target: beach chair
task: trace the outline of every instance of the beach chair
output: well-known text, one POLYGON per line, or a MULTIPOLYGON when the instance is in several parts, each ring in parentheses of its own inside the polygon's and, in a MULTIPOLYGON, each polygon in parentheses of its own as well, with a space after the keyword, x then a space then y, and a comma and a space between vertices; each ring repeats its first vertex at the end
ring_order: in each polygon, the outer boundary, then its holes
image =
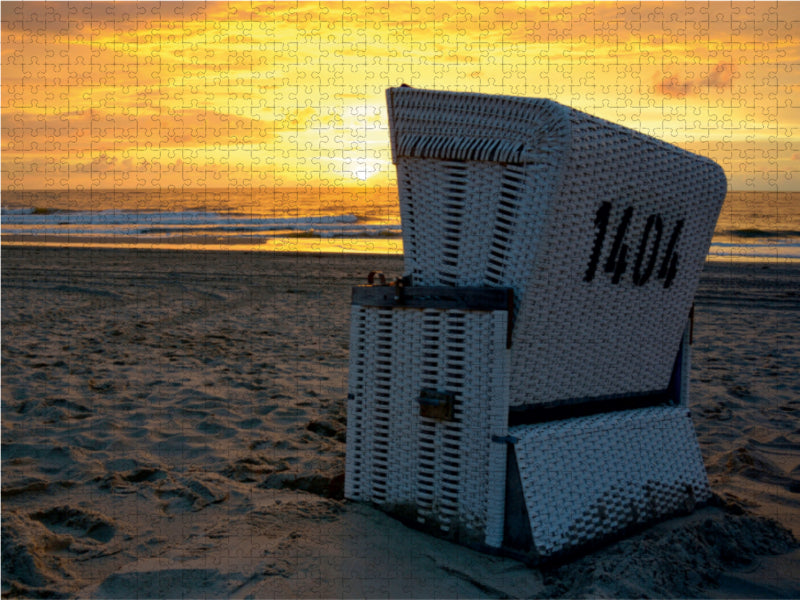
POLYGON ((387 90, 392 156, 397 169, 406 274, 391 285, 363 285, 353 289, 345 496, 372 503, 411 524, 468 545, 508 552, 535 562, 577 551, 658 519, 689 510, 710 498, 709 486, 688 409, 689 323, 693 297, 727 187, 723 171, 713 162, 647 136, 548 100, 400 88, 387 90))

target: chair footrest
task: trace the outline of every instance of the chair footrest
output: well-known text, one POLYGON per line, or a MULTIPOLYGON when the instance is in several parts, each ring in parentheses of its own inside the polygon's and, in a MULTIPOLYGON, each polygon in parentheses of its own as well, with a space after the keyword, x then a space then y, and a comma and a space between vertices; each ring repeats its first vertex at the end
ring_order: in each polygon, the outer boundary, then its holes
POLYGON ((678 513, 691 511, 696 503, 707 501, 711 494, 699 447, 688 410, 683 407, 653 407, 509 428, 509 436, 514 442, 509 456, 505 524, 505 544, 539 558, 552 557, 619 534, 630 528, 678 513))

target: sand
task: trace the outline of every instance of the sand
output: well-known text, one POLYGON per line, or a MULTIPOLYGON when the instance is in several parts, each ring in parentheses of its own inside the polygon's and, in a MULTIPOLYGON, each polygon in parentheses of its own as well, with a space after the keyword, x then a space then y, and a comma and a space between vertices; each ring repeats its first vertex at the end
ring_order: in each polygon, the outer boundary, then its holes
POLYGON ((350 287, 376 268, 392 276, 403 273, 400 257, 4 247, 2 251, 2 594, 9 597, 581 597, 800 597, 800 590, 800 265, 708 265, 698 292, 694 333, 691 407, 716 500, 689 516, 667 521, 566 564, 534 569, 508 558, 485 555, 409 529, 374 508, 343 500, 350 287))

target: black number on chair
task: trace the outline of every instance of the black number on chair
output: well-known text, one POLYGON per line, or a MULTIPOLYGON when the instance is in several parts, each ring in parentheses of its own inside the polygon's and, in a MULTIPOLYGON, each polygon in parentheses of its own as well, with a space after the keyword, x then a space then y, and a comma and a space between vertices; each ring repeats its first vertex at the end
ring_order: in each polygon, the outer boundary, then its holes
POLYGON ((644 232, 641 239, 637 256, 634 268, 633 279, 634 284, 638 286, 644 285, 650 277, 655 266, 663 229, 662 218, 658 215, 651 215, 647 220, 644 232), (655 227, 655 237, 649 261, 643 273, 641 268, 647 248, 651 232, 655 227))
POLYGON ((624 211, 622 219, 618 225, 611 251, 605 265, 605 272, 609 273, 613 273, 612 283, 619 283, 621 276, 627 267, 626 258, 628 247, 623 241, 633 214, 633 207, 629 207, 624 211))
POLYGON ((586 273, 584 277, 584 281, 589 282, 593 280, 600 258, 611 209, 611 202, 603 202, 598 210, 594 221, 597 232, 592 253, 586 273))
MULTIPOLYGON (((643 286, 650 280, 658 260, 664 229, 664 223, 660 214, 652 214, 647 219, 638 247, 633 270, 632 281, 635 286, 643 286)), ((624 240, 634 215, 634 208, 630 206, 625 209, 617 226, 611 248, 603 267, 605 272, 612 274, 611 283, 618 284, 626 270, 629 247, 624 240)), ((585 282, 593 281, 602 256, 605 240, 611 217, 612 203, 605 200, 597 210, 594 221, 595 229, 595 237, 589 262, 583 278, 585 282)), ((664 281, 663 288, 669 288, 676 277, 679 256, 676 248, 684 223, 683 219, 676 221, 656 276, 664 281)))
POLYGON ((682 219, 677 221, 667 246, 666 252, 661 264, 657 277, 664 280, 664 288, 669 288, 677 272, 678 255, 675 251, 676 245, 684 224, 684 220, 682 219))

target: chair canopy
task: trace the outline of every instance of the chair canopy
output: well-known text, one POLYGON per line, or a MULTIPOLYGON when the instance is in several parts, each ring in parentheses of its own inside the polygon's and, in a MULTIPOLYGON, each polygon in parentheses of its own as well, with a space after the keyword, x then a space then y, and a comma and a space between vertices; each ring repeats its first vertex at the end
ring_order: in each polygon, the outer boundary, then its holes
POLYGON ((648 136, 548 100, 399 88, 387 89, 392 154, 397 170, 406 270, 415 285, 512 287, 516 296, 512 343, 510 405, 534 406, 623 395, 641 395, 667 389, 696 288, 727 187, 725 174, 714 162, 648 136))

